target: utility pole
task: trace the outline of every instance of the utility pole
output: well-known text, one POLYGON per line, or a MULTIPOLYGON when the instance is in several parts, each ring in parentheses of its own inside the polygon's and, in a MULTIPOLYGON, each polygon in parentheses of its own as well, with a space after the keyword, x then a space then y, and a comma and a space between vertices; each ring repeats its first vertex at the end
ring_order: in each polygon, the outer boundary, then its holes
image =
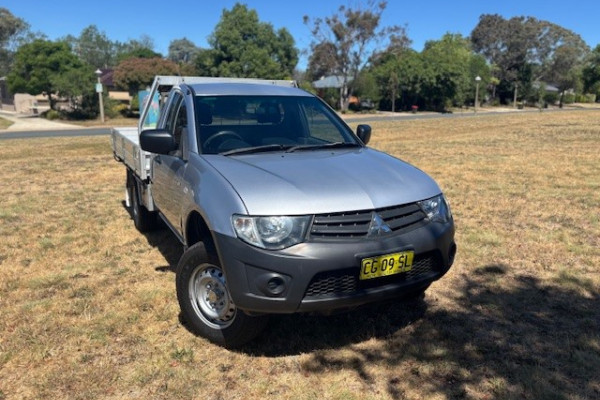
POLYGON ((103 89, 101 81, 102 70, 98 69, 94 72, 97 76, 96 92, 98 93, 99 99, 99 107, 100 111, 101 121, 103 124, 105 121, 104 111, 103 100, 103 89))
POLYGON ((479 99, 478 101, 479 95, 479 87, 481 79, 481 77, 480 76, 476 76, 475 80, 476 82, 476 86, 475 101, 474 108, 475 114, 478 110, 479 104, 479 99))

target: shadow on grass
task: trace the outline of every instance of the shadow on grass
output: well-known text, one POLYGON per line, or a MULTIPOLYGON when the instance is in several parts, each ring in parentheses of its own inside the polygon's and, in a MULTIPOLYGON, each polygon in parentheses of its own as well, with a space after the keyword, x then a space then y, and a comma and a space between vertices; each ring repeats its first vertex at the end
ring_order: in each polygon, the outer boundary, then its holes
MULTIPOLYGON (((183 253, 183 246, 176 237, 169 229, 161 219, 157 217, 156 228, 150 231, 142 233, 145 237, 149 245, 159 250, 168 264, 163 266, 156 266, 155 270, 159 272, 165 272, 170 271, 175 273, 177 265, 181 256, 183 253)), ((123 200, 122 205, 131 218, 133 224, 133 218, 132 209, 127 207, 125 202, 123 200)))
POLYGON ((408 387, 417 388, 427 397, 443 395, 447 398, 471 398, 473 389, 485 398, 565 399, 578 398, 585 399, 600 398, 600 295, 598 291, 590 292, 584 283, 575 288, 572 281, 559 286, 546 284, 531 276, 505 277, 505 266, 493 265, 479 268, 465 281, 462 295, 451 309, 435 306, 421 314, 410 306, 385 311, 378 316, 356 313, 337 319, 308 321, 298 317, 280 325, 268 335, 263 346, 282 346, 286 344, 295 349, 306 350, 312 348, 303 341, 332 345, 330 349, 314 351, 301 368, 305 373, 318 374, 339 370, 352 370, 367 385, 376 378, 368 373, 374 365, 396 372, 387 379, 388 394, 395 399, 405 398, 404 389, 408 387), (370 337, 382 338, 375 346, 345 346, 342 353, 337 347, 370 337), (293 328, 285 324, 299 323, 293 328))
POLYGON ((161 228, 144 234, 149 244, 159 250, 169 265, 157 266, 154 270, 161 272, 165 272, 169 271, 175 273, 177 265, 183 253, 183 246, 171 231, 160 221, 161 228))
POLYGON ((314 314, 273 315, 265 332, 258 338, 243 348, 242 352, 258 356, 277 357, 295 355, 327 349, 337 349, 373 338, 386 339, 393 337, 398 331, 407 327, 422 318, 426 311, 427 305, 422 296, 416 299, 391 301, 363 306, 350 311, 327 316, 314 314))
MULTIPOLYGON (((572 276, 558 277, 555 282, 543 282, 533 276, 509 274, 507 265, 484 265, 466 275, 456 297, 443 305, 423 299, 407 300, 367 306, 350 312, 329 316, 320 316, 300 314, 273 316, 267 329, 259 338, 239 351, 254 356, 277 357, 309 353, 309 359, 302 363, 301 369, 304 374, 321 374, 344 370, 353 371, 359 380, 369 385, 382 376, 372 374, 378 365, 384 371, 388 395, 394 399, 404 398, 406 389, 418 390, 425 397, 465 398, 552 399, 560 400, 600 398, 600 290, 588 282, 572 276)), ((169 265, 157 267, 157 271, 173 271, 182 253, 181 245, 167 229, 146 234, 149 243, 161 251, 169 265)))

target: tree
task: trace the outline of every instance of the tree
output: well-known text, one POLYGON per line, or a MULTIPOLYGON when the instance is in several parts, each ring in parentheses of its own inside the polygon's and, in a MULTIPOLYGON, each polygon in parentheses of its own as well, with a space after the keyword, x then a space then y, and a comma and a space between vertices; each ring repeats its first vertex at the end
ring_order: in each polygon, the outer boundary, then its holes
POLYGON ((399 53, 393 51, 381 53, 369 68, 372 72, 375 78, 381 97, 379 105, 381 109, 389 109, 395 111, 399 109, 409 109, 414 105, 424 106, 428 102, 421 95, 421 90, 422 84, 425 78, 425 68, 423 64, 423 58, 421 54, 411 49, 407 49, 399 53))
POLYGON ((475 78, 478 74, 471 72, 473 60, 469 41, 460 35, 446 34, 441 40, 427 42, 422 54, 427 77, 422 84, 422 95, 428 99, 436 110, 442 111, 453 105, 464 105, 472 92, 474 94, 475 78))
MULTIPOLYGON (((588 56, 583 67, 582 72, 582 78, 585 92, 600 95, 600 45, 597 45, 594 49, 588 56)), ((599 101, 600 100, 600 96, 598 96, 599 101)))
POLYGON ((295 47, 293 38, 286 28, 282 28, 275 32, 271 24, 260 22, 256 11, 250 9, 245 5, 236 3, 231 10, 223 10, 221 18, 208 40, 210 48, 200 52, 196 60, 196 64, 199 74, 209 76, 244 77, 279 79, 291 78, 298 60, 298 51, 295 47))
POLYGON ((116 63, 118 64, 129 58, 162 58, 162 54, 158 53, 154 51, 154 42, 152 38, 147 35, 143 35, 138 39, 130 39, 127 43, 115 42, 116 63))
POLYGON ((334 58, 329 56, 335 53, 335 47, 333 43, 327 42, 323 42, 315 45, 309 58, 307 70, 307 76, 311 81, 315 81, 323 77, 332 73, 336 67, 334 58))
POLYGON ((23 92, 34 95, 45 93, 48 97, 50 107, 54 110, 54 100, 52 96, 57 90, 55 83, 60 77, 73 69, 81 68, 82 64, 79 60, 71 51, 68 45, 64 42, 55 42, 39 39, 27 44, 23 45, 16 52, 12 70, 7 76, 7 81, 9 89, 12 93, 23 92))
MULTIPOLYGON (((499 90, 514 90, 518 87, 525 88, 531 87, 533 81, 545 80, 561 86, 561 82, 552 82, 562 77, 571 76, 563 82, 565 87, 574 84, 573 78, 577 75, 572 71, 580 66, 589 49, 580 36, 569 30, 555 24, 530 17, 514 17, 508 20, 498 15, 487 15, 481 16, 478 24, 471 34, 471 40, 475 51, 485 56, 489 63, 496 66, 497 77, 500 81, 499 90)), ((507 92, 501 93, 506 98, 507 92)))
POLYGON ((178 65, 171 61, 156 57, 157 58, 131 58, 123 60, 115 69, 113 77, 116 85, 124 89, 128 90, 131 95, 151 84, 156 75, 176 75, 178 71, 178 65))
MULTIPOLYGON (((533 49, 537 47, 535 29, 533 29, 534 20, 521 17, 517 17, 506 20, 501 16, 496 14, 492 15, 486 14, 480 16, 480 21, 471 34, 471 40, 474 50, 485 57, 491 65, 495 66, 495 71, 500 82, 498 86, 501 98, 505 100, 510 97, 510 93, 519 86, 519 77, 523 76, 522 72, 530 61, 529 55, 533 49)), ((524 86, 522 81, 520 86, 524 86)))
POLYGON ((329 17, 311 20, 308 16, 304 16, 304 21, 307 25, 312 24, 311 32, 314 39, 311 46, 314 55, 317 50, 318 59, 314 59, 313 63, 324 66, 331 66, 329 73, 340 77, 342 81, 340 92, 340 107, 345 111, 348 107, 349 97, 352 93, 360 71, 367 65, 373 55, 390 43, 410 43, 406 35, 404 28, 395 26, 380 28, 380 19, 387 5, 385 1, 377 3, 373 0, 369 0, 364 8, 360 6, 355 9, 349 7, 341 6, 335 14, 329 17))
POLYGON ((172 40, 169 46, 167 58, 177 64, 179 68, 179 75, 186 76, 196 75, 196 69, 195 62, 201 50, 201 49, 188 39, 184 37, 185 38, 172 40))
POLYGON ((564 45, 557 48, 546 72, 541 75, 540 79, 554 83, 560 91, 559 106, 562 108, 565 92, 570 89, 577 90, 582 88, 581 80, 582 54, 574 47, 564 45))
POLYGON ((167 58, 172 61, 176 63, 189 63, 193 61, 196 57, 200 49, 191 41, 184 37, 185 38, 179 39, 175 39, 170 42, 168 50, 168 54, 167 58))
POLYGON ((29 26, 24 20, 15 16, 6 8, 0 8, 0 76, 3 76, 9 72, 14 56, 14 46, 13 44, 17 37, 28 30, 29 26))
POLYGON ((57 93, 61 96, 69 99, 69 103, 72 109, 69 114, 70 117, 83 118, 92 118, 96 116, 98 111, 98 106, 97 95, 93 89, 97 79, 94 73, 95 67, 88 64, 82 64, 79 66, 70 68, 60 74, 54 75, 51 80, 53 86, 57 93))
POLYGON ((372 70, 373 75, 379 89, 380 94, 391 102, 391 111, 396 112, 396 102, 400 88, 400 78, 401 72, 400 61, 400 57, 392 53, 388 53, 386 57, 380 57, 377 63, 372 70))
POLYGON ((96 69, 101 68, 107 68, 115 65, 116 59, 116 52, 115 43, 111 41, 103 31, 100 31, 96 25, 90 25, 82 30, 79 37, 67 36, 64 40, 71 45, 73 51, 83 62, 88 64, 96 69))

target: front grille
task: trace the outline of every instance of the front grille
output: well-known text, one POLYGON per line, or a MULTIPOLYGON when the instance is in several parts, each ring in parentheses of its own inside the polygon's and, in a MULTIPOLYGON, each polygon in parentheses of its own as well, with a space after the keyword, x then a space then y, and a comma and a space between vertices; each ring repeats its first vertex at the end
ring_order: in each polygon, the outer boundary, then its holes
POLYGON ((434 279, 442 269, 442 261, 437 253, 430 253, 419 256, 416 256, 411 270, 405 273, 384 277, 360 281, 358 277, 359 273, 359 268, 351 268, 340 270, 319 273, 313 277, 305 293, 305 298, 322 298, 343 295, 350 295, 362 289, 377 287, 393 283, 406 282, 407 284, 427 279, 434 279))
POLYGON ((332 239, 363 238, 368 236, 370 226, 375 213, 379 215, 392 232, 407 230, 420 225, 425 219, 426 215, 416 203, 379 209, 316 215, 311 228, 310 235, 312 239, 332 239))

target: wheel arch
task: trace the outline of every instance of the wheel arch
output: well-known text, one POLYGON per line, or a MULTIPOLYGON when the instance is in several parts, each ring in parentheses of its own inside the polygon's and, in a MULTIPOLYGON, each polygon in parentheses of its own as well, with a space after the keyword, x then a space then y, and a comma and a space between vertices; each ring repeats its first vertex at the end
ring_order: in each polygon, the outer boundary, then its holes
POLYGON ((204 218, 202 217, 200 213, 194 210, 188 215, 184 230, 185 246, 188 248, 199 242, 203 242, 206 250, 209 254, 217 255, 217 252, 214 239, 210 229, 204 218))

